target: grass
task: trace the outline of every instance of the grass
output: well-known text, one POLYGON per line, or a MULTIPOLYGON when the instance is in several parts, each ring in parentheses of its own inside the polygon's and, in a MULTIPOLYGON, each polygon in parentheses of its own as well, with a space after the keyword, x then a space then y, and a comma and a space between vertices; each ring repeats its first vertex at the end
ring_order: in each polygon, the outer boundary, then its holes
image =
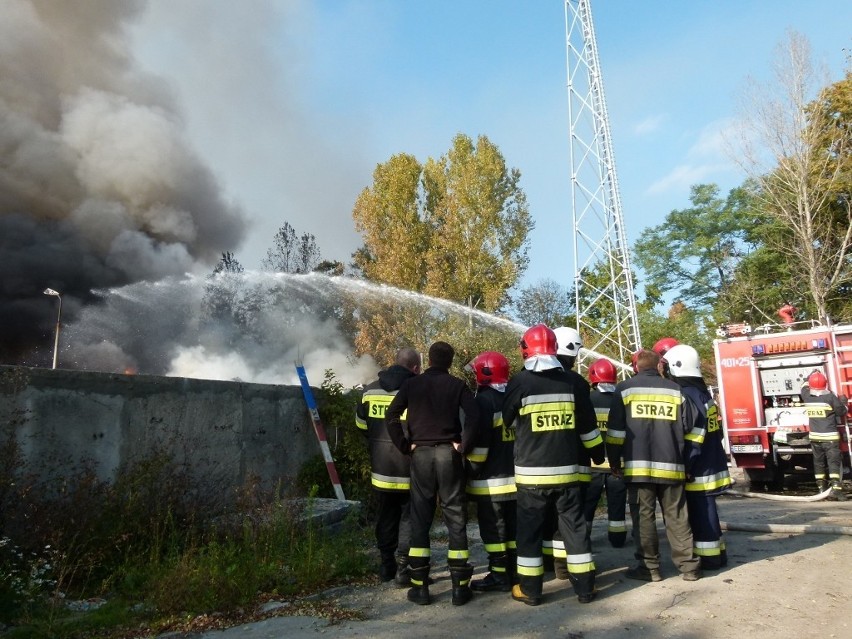
MULTIPOLYGON (((52 638, 149 636, 205 619, 210 623, 226 624, 229 619, 237 623, 252 615, 257 603, 274 599, 295 600, 334 584, 363 579, 373 566, 368 531, 353 514, 334 534, 317 528, 282 499, 273 499, 262 507, 214 521, 198 519, 191 525, 178 526, 165 508, 146 545, 133 539, 135 523, 125 519, 126 526, 111 525, 113 547, 126 543, 123 552, 102 552, 96 562, 56 548, 50 556, 19 547, 20 542, 5 536, 0 566, 0 621, 8 627, 2 636, 12 638, 52 638), (86 605, 80 601, 92 598, 102 605, 86 605)), ((60 537, 59 548, 66 544, 60 537)))
MULTIPOLYGON (((28 422, 27 414, 12 419, 0 433, 0 637, 14 639, 54 639, 148 637, 173 630, 187 632, 234 625, 258 618, 258 604, 279 599, 291 603, 271 614, 319 614, 332 619, 357 617, 356 612, 339 609, 331 601, 307 597, 330 586, 369 579, 376 562, 371 529, 362 517, 369 517, 369 504, 331 531, 320 528, 310 515, 319 493, 317 486, 329 483, 324 463, 306 463, 290 489, 264 487, 255 477, 235 492, 215 477, 201 477, 173 458, 164 447, 118 470, 114 482, 103 482, 84 462, 74 466, 53 459, 57 470, 28 468, 16 443, 15 430, 28 422)), ((363 438, 345 430, 336 454, 342 479, 353 488, 350 498, 369 497, 369 465, 363 438)), ((321 395, 321 409, 337 423, 350 423, 355 401, 327 372, 321 395)))

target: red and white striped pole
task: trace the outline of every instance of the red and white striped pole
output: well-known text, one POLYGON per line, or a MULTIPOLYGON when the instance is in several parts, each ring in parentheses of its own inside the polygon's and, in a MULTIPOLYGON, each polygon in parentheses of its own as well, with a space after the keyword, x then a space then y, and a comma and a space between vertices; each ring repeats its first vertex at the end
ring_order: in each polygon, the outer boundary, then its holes
POLYGON ((319 442, 330 479, 332 483, 337 498, 342 501, 346 500, 339 477, 337 473, 327 440, 326 433, 320 418, 316 402, 311 388, 308 382, 304 367, 299 360, 295 364, 305 400, 309 410, 315 433, 319 442))

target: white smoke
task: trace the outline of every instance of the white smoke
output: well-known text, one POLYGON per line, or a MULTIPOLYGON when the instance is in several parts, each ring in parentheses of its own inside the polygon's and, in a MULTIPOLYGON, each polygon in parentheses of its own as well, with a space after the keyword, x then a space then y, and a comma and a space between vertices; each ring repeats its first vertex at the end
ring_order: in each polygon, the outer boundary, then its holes
POLYGON ((336 380, 348 389, 375 378, 379 368, 370 356, 364 356, 356 358, 350 354, 348 346, 341 340, 339 350, 317 346, 307 342, 303 346, 307 351, 300 355, 300 348, 295 348, 282 354, 278 361, 257 367, 248 362, 243 355, 235 352, 225 353, 216 353, 203 346, 179 347, 166 375, 171 376, 204 379, 241 381, 265 384, 296 385, 300 383, 295 367, 297 362, 301 362, 312 385, 317 387, 322 383, 326 370, 333 371, 336 380))

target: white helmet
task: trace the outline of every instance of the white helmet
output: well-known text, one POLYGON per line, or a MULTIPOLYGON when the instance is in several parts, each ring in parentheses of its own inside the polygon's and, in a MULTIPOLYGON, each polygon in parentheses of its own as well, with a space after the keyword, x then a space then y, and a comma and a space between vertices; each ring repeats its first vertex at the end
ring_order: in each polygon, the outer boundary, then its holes
POLYGON ((558 346, 557 355, 577 357, 580 349, 583 345, 582 339, 578 331, 573 328, 563 326, 554 329, 557 339, 558 346))
POLYGON ((701 377, 700 359, 698 353, 693 347, 683 344, 679 344, 670 348, 665 354, 662 360, 668 364, 670 374, 675 377, 701 377))

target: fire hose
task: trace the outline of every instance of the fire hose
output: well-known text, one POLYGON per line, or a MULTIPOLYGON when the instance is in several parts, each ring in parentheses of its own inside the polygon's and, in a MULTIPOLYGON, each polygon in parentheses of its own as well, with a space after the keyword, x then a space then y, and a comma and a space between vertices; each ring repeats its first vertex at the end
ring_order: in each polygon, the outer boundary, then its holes
MULTIPOLYGON (((772 524, 745 522, 722 522, 720 523, 722 530, 731 531, 792 534, 819 534, 852 535, 852 526, 828 525, 819 525, 807 524, 803 525, 791 524, 772 524)), ((748 497, 779 501, 814 502, 826 499, 833 490, 830 488, 820 493, 809 496, 792 496, 776 495, 746 492, 727 492, 728 496, 748 497)))
POLYGON ((725 522, 719 522, 723 531, 733 531, 770 533, 803 534, 807 533, 816 534, 849 535, 852 536, 852 526, 822 525, 766 524, 743 522, 725 522))

